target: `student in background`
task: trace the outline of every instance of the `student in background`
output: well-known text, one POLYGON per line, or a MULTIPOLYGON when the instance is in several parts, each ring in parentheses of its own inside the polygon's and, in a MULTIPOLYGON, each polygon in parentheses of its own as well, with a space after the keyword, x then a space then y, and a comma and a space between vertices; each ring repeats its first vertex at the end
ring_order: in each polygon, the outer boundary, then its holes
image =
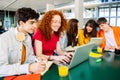
POLYGON ((51 10, 47 12, 46 12, 40 22, 38 22, 38 28, 33 37, 34 46, 35 54, 36 56, 41 57, 41 56, 45 57, 49 60, 51 60, 65 63, 70 61, 71 56, 65 52, 62 51, 60 46, 59 39, 60 36, 62 32, 68 29, 68 26, 66 20, 63 16, 62 12, 55 10, 51 10), (58 56, 54 56, 53 53, 54 55, 54 51, 56 48, 56 52, 58 56))
POLYGON ((69 20, 68 21, 68 25, 69 29, 66 31, 65 31, 63 35, 61 35, 60 39, 60 43, 62 50, 65 50, 65 48, 70 46, 73 47, 77 45, 77 38, 76 38, 78 33, 79 21, 77 19, 73 18, 69 20))
POLYGON ((100 46, 103 48, 105 49, 103 50, 115 50, 115 48, 118 49, 120 49, 120 28, 119 27, 111 26, 109 25, 107 20, 103 17, 102 17, 98 19, 97 22, 99 25, 100 29, 99 33, 99 37, 102 37, 103 38, 102 42, 100 46))
POLYGON ((85 25, 85 28, 84 29, 80 29, 78 33, 78 41, 77 46, 79 46, 85 44, 86 44, 90 41, 91 37, 97 37, 98 33, 97 30, 98 24, 94 21, 96 20, 90 19, 90 21, 89 19, 85 25))
POLYGON ((3 22, 4 21, 0 20, 0 34, 4 33, 5 31, 4 27, 3 26, 3 22))
MULTIPOLYGON (((45 70, 45 64, 41 59, 41 62, 36 62, 36 57, 34 56, 33 49, 31 43, 31 37, 27 34, 29 33, 33 33, 34 31, 34 27, 36 24, 37 20, 39 16, 40 15, 33 10, 34 9, 28 8, 19 8, 16 12, 16 19, 18 23, 18 26, 15 28, 11 29, 8 31, 0 35, 0 77, 6 76, 19 75, 24 74, 37 73, 39 74, 45 70), (22 50, 23 52, 23 47, 22 47, 24 44, 24 54, 23 54, 22 50)), ((34 80, 36 80, 35 78, 34 80)))

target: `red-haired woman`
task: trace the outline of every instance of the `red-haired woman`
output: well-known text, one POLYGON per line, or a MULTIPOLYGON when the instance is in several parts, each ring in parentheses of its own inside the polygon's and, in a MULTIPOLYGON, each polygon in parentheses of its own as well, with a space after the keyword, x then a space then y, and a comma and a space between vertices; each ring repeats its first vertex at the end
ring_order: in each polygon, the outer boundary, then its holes
POLYGON ((38 21, 38 28, 33 37, 34 45, 35 55, 38 56, 43 57, 43 56, 49 59, 50 60, 54 60, 56 61, 65 63, 70 61, 71 55, 70 57, 71 52, 70 54, 66 54, 66 52, 63 52, 61 49, 59 41, 59 38, 62 32, 68 29, 67 23, 66 20, 63 15, 62 12, 55 10, 51 10, 47 12, 46 12, 43 17, 40 21, 39 23, 38 21), (54 56, 53 53, 54 55, 54 50, 56 49, 58 56, 54 56))

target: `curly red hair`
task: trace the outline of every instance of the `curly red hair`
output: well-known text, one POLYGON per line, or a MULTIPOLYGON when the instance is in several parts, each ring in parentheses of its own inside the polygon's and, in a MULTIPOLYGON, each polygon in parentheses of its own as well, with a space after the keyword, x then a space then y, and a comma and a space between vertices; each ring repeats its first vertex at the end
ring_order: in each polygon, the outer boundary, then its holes
POLYGON ((59 32, 54 33, 57 34, 59 37, 61 34, 61 32, 68 30, 68 27, 67 22, 63 15, 63 13, 57 10, 51 10, 47 12, 46 12, 43 17, 38 23, 38 31, 39 29, 42 33, 45 39, 49 40, 51 37, 52 31, 51 26, 51 22, 54 15, 59 15, 61 18, 61 26, 58 31, 59 32))

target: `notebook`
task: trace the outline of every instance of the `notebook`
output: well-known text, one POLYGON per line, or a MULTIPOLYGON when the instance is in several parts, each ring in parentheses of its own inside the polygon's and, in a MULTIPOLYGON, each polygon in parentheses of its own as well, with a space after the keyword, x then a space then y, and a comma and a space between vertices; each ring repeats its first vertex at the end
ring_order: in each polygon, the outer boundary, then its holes
MULTIPOLYGON (((44 62, 46 63, 46 67, 44 71, 42 72, 41 73, 42 76, 47 72, 53 63, 53 61, 47 61, 49 62, 44 62)), ((39 59, 35 58, 36 62, 40 62, 39 59)))
POLYGON ((46 63, 46 67, 45 71, 44 71, 40 74, 43 76, 49 69, 53 63, 53 61, 49 61, 46 63))

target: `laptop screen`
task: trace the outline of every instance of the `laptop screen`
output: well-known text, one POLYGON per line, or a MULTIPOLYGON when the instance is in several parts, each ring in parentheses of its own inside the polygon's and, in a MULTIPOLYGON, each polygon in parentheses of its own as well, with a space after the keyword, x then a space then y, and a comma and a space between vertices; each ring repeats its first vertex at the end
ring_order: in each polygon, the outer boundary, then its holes
POLYGON ((75 51, 72 59, 69 66, 68 67, 69 69, 81 63, 89 58, 89 54, 92 49, 94 45, 94 43, 89 43, 78 47, 75 51))

